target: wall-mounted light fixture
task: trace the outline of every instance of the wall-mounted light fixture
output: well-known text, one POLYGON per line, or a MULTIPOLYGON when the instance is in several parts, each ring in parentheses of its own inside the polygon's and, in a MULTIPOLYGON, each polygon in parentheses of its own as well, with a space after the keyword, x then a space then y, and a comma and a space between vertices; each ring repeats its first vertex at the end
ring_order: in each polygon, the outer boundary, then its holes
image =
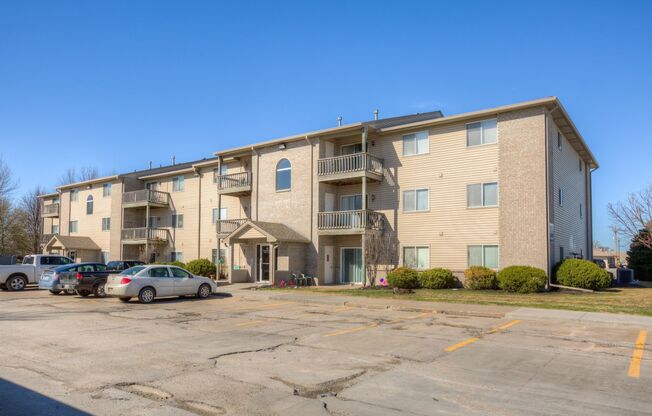
POLYGON ((285 143, 282 143, 278 145, 278 149, 281 150, 285 150, 287 146, 286 145, 285 143))
POLYGON ((371 200, 374 201, 375 201, 376 197, 375 194, 372 194, 371 196, 371 200))

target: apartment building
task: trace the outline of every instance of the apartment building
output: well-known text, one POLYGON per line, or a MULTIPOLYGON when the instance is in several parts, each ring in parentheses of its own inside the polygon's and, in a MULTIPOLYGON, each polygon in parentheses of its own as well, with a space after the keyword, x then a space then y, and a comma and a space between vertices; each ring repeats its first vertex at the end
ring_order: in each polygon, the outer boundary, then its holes
MULTIPOLYGON (((470 265, 483 265, 496 269, 515 264, 531 265, 550 271, 554 264, 565 257, 590 257, 592 244, 591 193, 591 172, 599 166, 559 100, 553 97, 446 117, 440 111, 348 124, 217 152, 212 159, 110 177, 61 187, 56 194, 43 195, 45 229, 61 236, 73 236, 80 247, 95 248, 97 259, 138 258, 146 260, 190 260, 204 256, 222 264, 222 274, 231 281, 280 282, 293 274, 315 276, 320 284, 363 283, 372 275, 383 276, 388 269, 401 265, 417 268, 446 267, 459 274, 470 265)), ((72 250, 53 236, 45 246, 44 250, 72 250)))

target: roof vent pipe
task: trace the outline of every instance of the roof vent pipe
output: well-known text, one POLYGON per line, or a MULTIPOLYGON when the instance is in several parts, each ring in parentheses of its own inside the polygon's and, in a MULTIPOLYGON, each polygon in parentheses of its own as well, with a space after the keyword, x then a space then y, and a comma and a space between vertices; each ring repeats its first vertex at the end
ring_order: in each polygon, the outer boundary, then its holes
POLYGON ((176 163, 176 156, 173 155, 172 158, 172 165, 175 165, 176 163))
POLYGON ((341 127, 342 125, 342 119, 343 119, 341 115, 339 115, 338 118, 338 127, 341 127))
POLYGON ((149 168, 151 171, 152 167, 152 161, 149 161, 149 168))
POLYGON ((374 120, 378 120, 379 118, 379 110, 377 109, 375 109, 373 113, 374 115, 374 120))

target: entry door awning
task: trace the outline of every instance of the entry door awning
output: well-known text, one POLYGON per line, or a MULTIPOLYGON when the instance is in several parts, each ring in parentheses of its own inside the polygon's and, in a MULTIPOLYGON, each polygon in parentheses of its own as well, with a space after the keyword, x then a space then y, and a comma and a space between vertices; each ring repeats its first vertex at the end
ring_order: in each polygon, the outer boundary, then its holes
POLYGON ((47 243, 45 247, 47 251, 51 249, 76 250, 96 250, 98 251, 102 249, 89 237, 77 236, 68 236, 54 235, 47 243))
POLYGON ((286 242, 309 243, 310 240, 284 224, 258 221, 247 220, 225 238, 226 244, 230 245, 234 242, 240 242, 250 240, 263 240, 270 243, 286 242))

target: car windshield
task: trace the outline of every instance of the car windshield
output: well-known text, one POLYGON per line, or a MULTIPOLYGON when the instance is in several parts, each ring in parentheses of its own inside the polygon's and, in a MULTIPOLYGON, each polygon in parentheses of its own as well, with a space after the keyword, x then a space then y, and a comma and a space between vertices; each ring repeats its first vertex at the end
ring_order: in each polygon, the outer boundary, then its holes
POLYGON ((145 267, 141 266, 135 266, 137 267, 132 267, 123 271, 121 274, 124 275, 135 275, 141 271, 145 269, 145 267))

